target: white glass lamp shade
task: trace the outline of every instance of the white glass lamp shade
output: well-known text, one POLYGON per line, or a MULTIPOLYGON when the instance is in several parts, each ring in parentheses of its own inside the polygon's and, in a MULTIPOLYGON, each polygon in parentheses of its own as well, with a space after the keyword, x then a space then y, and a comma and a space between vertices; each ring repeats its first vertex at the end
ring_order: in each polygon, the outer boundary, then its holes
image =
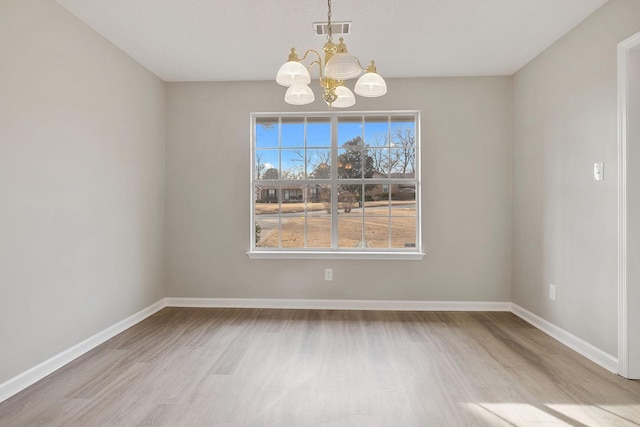
POLYGON ((276 78, 276 82, 281 85, 289 87, 295 85, 308 85, 311 81, 310 75, 306 67, 298 61, 288 61, 282 65, 278 71, 276 78))
POLYGON ((294 84, 286 90, 285 96, 285 100, 288 104, 297 105, 303 105, 308 104, 314 101, 315 97, 310 87, 304 84, 294 84))
POLYGON ((354 88, 355 93, 361 96, 366 97, 378 97, 383 95, 387 93, 387 88, 386 83, 382 77, 378 74, 374 72, 367 72, 359 78, 354 88))
POLYGON ((349 107, 354 105, 356 101, 353 92, 345 86, 339 86, 335 89, 335 93, 338 98, 332 103, 332 107, 340 108, 344 108, 349 107))
POLYGON ((353 56, 346 52, 344 53, 336 53, 331 57, 325 66, 325 75, 330 78, 336 80, 345 80, 354 78, 360 75, 362 70, 357 61, 353 56))

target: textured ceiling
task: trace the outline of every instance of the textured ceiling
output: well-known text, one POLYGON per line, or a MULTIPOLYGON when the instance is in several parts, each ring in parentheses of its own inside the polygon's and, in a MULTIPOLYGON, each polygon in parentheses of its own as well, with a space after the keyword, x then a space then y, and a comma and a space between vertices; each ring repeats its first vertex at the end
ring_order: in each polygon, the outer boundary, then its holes
MULTIPOLYGON (((327 3, 318 0, 56 0, 63 6, 165 81, 208 81, 269 80, 274 78, 278 68, 286 59, 291 46, 301 53, 308 49, 320 50, 325 39, 314 34, 312 22, 326 21, 327 3)), ((364 63, 375 58, 379 73, 385 77, 464 76, 511 75, 607 1, 599 0, 332 0, 333 20, 352 21, 352 34, 345 37, 349 51, 364 63)))

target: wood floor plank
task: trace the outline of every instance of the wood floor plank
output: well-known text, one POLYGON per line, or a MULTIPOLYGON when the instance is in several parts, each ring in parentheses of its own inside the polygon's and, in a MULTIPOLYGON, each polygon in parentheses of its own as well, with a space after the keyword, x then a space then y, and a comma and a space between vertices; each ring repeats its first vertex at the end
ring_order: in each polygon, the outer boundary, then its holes
POLYGON ((421 312, 166 308, 108 341, 0 405, 1 427, 44 426, 359 426, 523 426, 536 425, 603 426, 640 426, 640 383, 611 374, 510 313, 421 312))

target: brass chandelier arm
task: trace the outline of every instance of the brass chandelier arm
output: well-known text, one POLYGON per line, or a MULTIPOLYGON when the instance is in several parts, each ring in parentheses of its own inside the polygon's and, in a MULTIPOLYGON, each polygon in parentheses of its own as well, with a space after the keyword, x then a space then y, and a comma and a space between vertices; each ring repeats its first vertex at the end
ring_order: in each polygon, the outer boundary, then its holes
MULTIPOLYGON (((318 62, 320 62, 321 58, 321 57, 320 53, 315 50, 311 49, 309 50, 307 50, 302 58, 298 60, 298 62, 302 62, 306 59, 309 54, 310 53, 314 53, 318 58, 318 62)), ((314 62, 316 62, 315 60, 314 62)))
POLYGON ((322 69, 321 62, 318 60, 313 60, 307 67, 307 68, 310 72, 312 65, 317 64, 320 70, 320 75, 321 79, 323 77, 322 74, 323 74, 322 69))
POLYGON ((311 49, 310 49, 305 52, 305 53, 301 59, 297 59, 298 62, 302 63, 306 60, 307 56, 311 53, 315 54, 317 56, 317 60, 312 61, 308 66, 306 66, 307 70, 311 72, 311 67, 315 64, 317 64, 319 69, 320 76, 321 80, 324 77, 323 72, 323 70, 321 58, 322 58, 319 52, 315 50, 311 49))
POLYGON ((317 60, 312 61, 307 67, 306 67, 308 71, 311 71, 311 67, 315 64, 317 64, 319 69, 320 81, 321 81, 325 80, 324 71, 322 64, 322 58, 321 54, 317 51, 313 49, 310 49, 305 52, 304 56, 300 59, 298 59, 298 62, 304 62, 308 55, 311 53, 315 54, 317 56, 317 60))
POLYGON ((369 69, 364 67, 363 67, 359 59, 355 56, 352 57, 356 60, 356 61, 358 65, 361 69, 362 71, 366 71, 369 69))

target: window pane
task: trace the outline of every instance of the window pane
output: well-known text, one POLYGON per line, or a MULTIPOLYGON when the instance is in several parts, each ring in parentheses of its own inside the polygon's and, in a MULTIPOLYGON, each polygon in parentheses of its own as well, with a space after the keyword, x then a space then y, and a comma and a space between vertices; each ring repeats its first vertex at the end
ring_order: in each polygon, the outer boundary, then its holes
POLYGON ((278 118, 256 118, 255 135, 255 146, 259 148, 278 148, 278 118))
POLYGON ((306 164, 307 172, 307 177, 311 179, 331 179, 331 149, 314 149, 307 151, 307 160, 306 164))
MULTIPOLYGON (((363 176, 362 154, 360 149, 351 147, 346 149, 342 148, 338 150, 337 169, 339 179, 361 179, 363 176)), ((367 156, 370 160, 369 165, 369 169, 366 171, 370 176, 373 175, 373 160, 368 156, 367 156)))
POLYGON ((391 178, 400 179, 404 178, 415 179, 415 149, 410 147, 406 147, 404 148, 392 148, 390 158, 391 165, 390 176, 391 178))
POLYGON ((281 190, 281 198, 282 204, 280 209, 282 214, 299 213, 304 213, 305 209, 304 200, 304 186, 294 186, 283 184, 281 190))
POLYGON ((390 163, 390 150, 387 148, 371 148, 368 150, 368 154, 371 159, 372 174, 371 175, 372 178, 387 178, 389 173, 390 163))
POLYGON ((331 185, 324 185, 316 184, 314 185, 309 185, 307 188, 307 210, 322 210, 317 206, 312 206, 313 203, 331 203, 331 185))
POLYGON ((305 207, 304 198, 305 186, 283 184, 280 190, 281 194, 280 198, 282 202, 280 208, 280 212, 282 216, 281 222, 280 237, 281 247, 286 248, 304 248, 305 220, 305 207))
POLYGON ((331 243, 332 236, 331 235, 331 215, 324 210, 319 211, 314 211, 308 214, 307 219, 307 248, 331 248, 332 244, 331 243))
POLYGON ((373 196, 373 200, 365 202, 364 209, 364 216, 390 216, 390 203, 387 194, 386 199, 379 196, 373 196))
POLYGON ((364 222, 365 230, 365 240, 368 248, 389 248, 389 217, 367 217, 364 222))
POLYGON ((278 218, 264 218, 256 216, 255 222, 256 230, 255 228, 256 247, 261 248, 279 248, 279 241, 278 218))
POLYGON ((304 240, 305 226, 305 220, 304 216, 282 216, 281 243, 281 248, 304 248, 305 246, 304 240))
POLYGON ((363 143, 362 136, 362 121, 361 117, 358 116, 354 117, 340 117, 338 120, 338 147, 342 147, 345 143, 363 143))
POLYGON ((281 160, 282 164, 281 169, 281 179, 286 180, 304 179, 304 149, 283 149, 281 152, 281 160))
POLYGON ((255 215, 270 214, 279 214, 279 196, 278 186, 274 185, 257 185, 254 187, 255 201, 255 215))
POLYGON ((307 187, 307 211, 327 211, 327 213, 330 213, 331 195, 331 185, 316 185, 311 185, 307 187))
POLYGON ((345 213, 349 213, 353 210, 357 210, 360 206, 360 196, 362 189, 362 184, 354 184, 352 185, 340 185, 338 188, 338 209, 343 211, 345 213))
POLYGON ((392 197, 394 208, 394 213, 391 215, 398 216, 405 216, 407 215, 400 212, 415 211, 416 190, 414 185, 401 184, 401 185, 394 184, 392 187, 393 192, 392 197))
POLYGON ((394 118, 392 123, 391 136, 391 145, 392 149, 391 153, 392 173, 392 178, 414 178, 416 160, 415 125, 413 118, 396 119, 394 118))
POLYGON ((307 126, 307 147, 324 147, 328 148, 331 147, 331 126, 329 118, 309 118, 307 126))
POLYGON ((388 206, 389 202, 389 184, 368 184, 365 186, 366 192, 365 201, 367 204, 367 206, 374 207, 388 206))
POLYGON ((415 120, 413 116, 408 116, 404 117, 391 117, 391 145, 405 145, 405 141, 414 140, 413 142, 415 145, 415 120))
POLYGON ((394 201, 392 207, 391 214, 396 217, 410 217, 415 218, 416 214, 415 204, 408 205, 404 202, 394 201))
POLYGON ((391 244, 392 248, 414 248, 416 244, 416 217, 391 217, 391 244))
POLYGON ((366 243, 363 243, 362 226, 362 216, 356 213, 352 214, 348 213, 346 214, 339 214, 338 219, 338 246, 341 248, 359 248, 366 247, 366 243))
POLYGON ((268 247, 275 248, 279 247, 279 191, 277 186, 272 185, 268 186, 256 185, 254 188, 255 206, 254 217, 255 220, 254 229, 256 240, 256 247, 268 247))
POLYGON ((382 147, 389 146, 389 132, 388 117, 366 117, 365 119, 364 140, 367 145, 371 147, 382 147))
POLYGON ((362 184, 354 184, 352 185, 342 185, 338 186, 338 231, 339 247, 350 248, 361 247, 363 239, 362 234, 363 229, 362 226, 362 210, 360 206, 360 200, 359 196, 362 190, 362 184))
POLYGON ((331 185, 315 185, 309 186, 307 204, 307 217, 309 234, 308 237, 308 247, 320 247, 325 248, 332 247, 331 220, 332 211, 331 198, 331 185))
POLYGON ((300 118, 283 118, 281 126, 281 147, 285 148, 289 147, 296 148, 304 148, 304 120, 300 118))
POLYGON ((366 191, 364 198, 365 206, 369 207, 374 206, 381 206, 385 201, 388 202, 389 200, 389 193, 384 193, 384 184, 368 184, 364 186, 366 191))
POLYGON ((255 155, 255 168, 254 172, 256 180, 269 179, 278 179, 278 168, 279 164, 278 159, 278 150, 256 150, 255 155))

